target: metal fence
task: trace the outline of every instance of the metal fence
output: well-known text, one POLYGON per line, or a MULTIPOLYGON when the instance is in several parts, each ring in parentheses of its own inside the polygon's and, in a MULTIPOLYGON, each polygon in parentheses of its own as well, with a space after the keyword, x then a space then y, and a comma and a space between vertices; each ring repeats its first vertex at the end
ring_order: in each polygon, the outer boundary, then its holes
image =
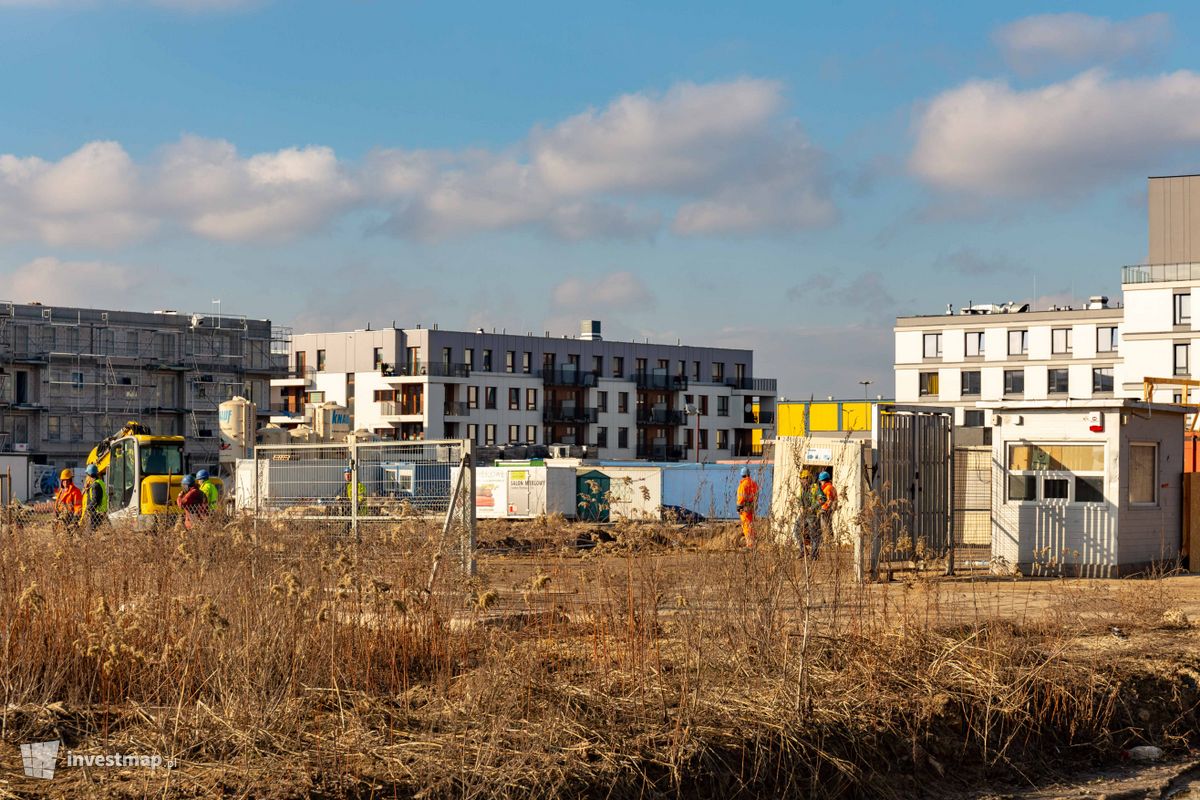
POLYGON ((443 520, 443 540, 456 528, 464 567, 473 575, 475 542, 475 474, 472 444, 468 439, 413 442, 367 442, 270 445, 256 446, 253 460, 242 461, 235 485, 237 507, 252 509, 256 519, 269 518, 340 523, 348 533, 358 537, 362 525, 417 517, 443 520))

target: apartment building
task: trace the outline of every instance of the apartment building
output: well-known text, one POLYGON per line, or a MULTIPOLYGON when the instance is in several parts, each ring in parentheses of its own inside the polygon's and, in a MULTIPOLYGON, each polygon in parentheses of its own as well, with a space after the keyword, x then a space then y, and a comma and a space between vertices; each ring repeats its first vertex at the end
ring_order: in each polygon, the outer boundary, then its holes
POLYGON ((272 420, 288 427, 311 421, 313 405, 332 402, 350 409, 353 427, 398 440, 468 438, 481 445, 585 445, 596 458, 670 460, 698 459, 709 461, 761 452, 761 436, 774 422, 776 380, 753 376, 753 351, 603 340, 599 321, 585 321, 577 338, 413 328, 303 334, 292 338, 289 376, 271 381, 282 409, 272 420))
POLYGON ((159 434, 187 436, 187 450, 195 465, 216 464, 219 448, 217 416, 219 403, 238 394, 258 401, 263 422, 269 417, 270 379, 286 370, 286 333, 272 327, 270 321, 225 315, 182 314, 171 310, 147 313, 0 302, 0 451, 31 453, 34 461, 60 467, 78 467, 98 441, 118 430, 128 420, 138 420, 159 434))
MULTIPOLYGON (((1149 234, 1148 263, 1122 267, 1122 301, 1110 304, 1107 297, 1095 296, 1083 308, 1057 307, 1039 311, 1008 303, 1001 305, 970 305, 957 313, 949 306, 946 314, 897 318, 895 329, 895 373, 897 402, 954 406, 959 427, 984 427, 988 420, 976 403, 1010 400, 1086 400, 1096 398, 1142 398, 1144 377, 1200 379, 1200 369, 1190 357, 1200 333, 1200 320, 1192 321, 1191 297, 1200 287, 1200 176, 1170 176, 1149 178, 1149 234)), ((1156 389, 1153 399, 1162 402, 1179 401, 1181 388, 1166 385, 1156 389)))

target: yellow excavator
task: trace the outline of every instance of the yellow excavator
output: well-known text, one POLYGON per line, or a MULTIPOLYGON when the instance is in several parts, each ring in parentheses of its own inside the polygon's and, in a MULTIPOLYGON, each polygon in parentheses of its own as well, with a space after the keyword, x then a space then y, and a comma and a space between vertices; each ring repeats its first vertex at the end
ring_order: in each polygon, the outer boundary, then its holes
MULTIPOLYGON (((116 433, 101 441, 88 455, 87 465, 95 464, 107 484, 109 499, 109 517, 114 520, 128 519, 141 524, 152 524, 164 515, 179 513, 175 502, 181 490, 182 477, 187 473, 184 453, 185 437, 154 435, 146 425, 130 420, 116 433)), ((221 481, 213 479, 220 487, 221 481)))

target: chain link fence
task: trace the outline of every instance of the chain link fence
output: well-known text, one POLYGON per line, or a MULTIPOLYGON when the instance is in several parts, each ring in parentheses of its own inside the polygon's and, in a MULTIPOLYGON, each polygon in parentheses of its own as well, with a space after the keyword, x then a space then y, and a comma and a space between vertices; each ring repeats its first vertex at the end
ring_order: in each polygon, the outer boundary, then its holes
POLYGON ((444 543, 456 532, 464 569, 474 575, 475 527, 475 474, 472 444, 468 439, 413 442, 368 442, 262 445, 255 448, 254 458, 240 462, 235 477, 235 503, 238 509, 250 511, 258 519, 335 522, 347 533, 358 538, 362 526, 418 518, 442 520, 444 543))

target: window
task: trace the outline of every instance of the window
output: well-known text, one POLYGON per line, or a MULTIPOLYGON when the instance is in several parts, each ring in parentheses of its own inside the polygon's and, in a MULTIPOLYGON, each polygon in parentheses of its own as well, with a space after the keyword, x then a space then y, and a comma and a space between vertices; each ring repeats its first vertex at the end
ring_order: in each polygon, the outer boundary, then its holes
POLYGON ((84 381, 84 376, 82 372, 78 371, 71 372, 71 382, 74 389, 82 388, 84 381))
POLYGON ((596 446, 600 448, 608 448, 608 427, 598 427, 596 430, 596 446))
POLYGON ((1174 375, 1179 376, 1186 376, 1190 374, 1189 362, 1190 344, 1174 344, 1174 375))
POLYGON ((317 371, 324 371, 326 362, 326 352, 323 348, 316 351, 316 367, 317 371))
POLYGON ((448 367, 453 361, 453 348, 449 347, 442 347, 442 364, 448 367))
POLYGON ((375 347, 373 350, 373 368, 378 369, 383 362, 382 347, 375 347))
POLYGON ((628 428, 622 427, 618 429, 617 448, 624 449, 628 448, 629 430, 628 428))
POLYGON ((467 397, 468 409, 479 409, 479 387, 475 386, 467 386, 467 397))
POLYGON ((1024 370, 1004 370, 1004 395, 1014 395, 1023 394, 1025 390, 1025 375, 1024 370))
POLYGON ((478 444, 478 425, 473 423, 466 426, 467 435, 467 439, 474 443, 478 444))
POLYGON ((1056 503, 1104 503, 1104 445, 1078 445, 1022 444, 1008 446, 1008 463, 1007 500, 1014 502, 1050 501, 1056 503))
POLYGON ((685 447, 690 451, 694 446, 694 433, 693 429, 689 428, 686 431, 686 440, 685 447))
POLYGON ((593 374, 600 376, 603 372, 603 356, 599 355, 594 355, 592 361, 593 361, 592 370, 593 374))
POLYGON ((526 410, 536 410, 538 401, 537 396, 537 390, 532 388, 526 389, 526 410))
POLYGON ((1073 346, 1073 333, 1071 328, 1056 328, 1052 330, 1052 354, 1068 354, 1072 352, 1073 346))
POLYGON ((700 450, 708 450, 708 429, 701 429, 699 432, 699 446, 698 446, 700 450))
POLYGON ((985 355, 985 341, 983 332, 967 332, 965 335, 965 355, 968 357, 976 357, 985 355))
POLYGON ((712 365, 712 382, 717 383, 721 383, 724 381, 725 369, 725 364, 722 362, 714 362, 712 365))
POLYGON ((492 371, 492 349, 484 349, 482 353, 482 370, 488 372, 492 371))
POLYGON ((617 378, 624 378, 624 357, 614 356, 612 360, 612 377, 617 378))
POLYGON ((474 348, 464 348, 464 362, 466 363, 468 370, 475 370, 474 348))
POLYGON ((939 333, 926 333, 923 337, 923 354, 924 358, 939 358, 942 354, 942 335, 939 333))
POLYGON ((1069 372, 1067 368, 1054 368, 1048 370, 1048 394, 1065 394, 1069 392, 1069 372))
POLYGON ((964 410, 964 418, 963 427, 984 427, 985 416, 985 412, 981 410, 964 410))
POLYGON ((1025 355, 1028 351, 1028 330, 1012 330, 1008 332, 1008 355, 1025 355))
POLYGON ((47 441, 61 441, 61 425, 62 417, 55 415, 47 416, 47 441))
POLYGON ((961 374, 961 394, 965 396, 974 395, 979 395, 981 391, 981 371, 963 371, 961 374))
POLYGON ((1134 504, 1152 505, 1157 503, 1157 444, 1130 444, 1129 471, 1129 503, 1134 504))
POLYGON ((1119 346, 1119 339, 1118 328, 1114 326, 1097 327, 1097 352, 1114 352, 1118 350, 1119 346))
POLYGON ((919 392, 920 396, 937 396, 939 392, 939 377, 937 372, 921 372, 920 379, 919 392))
POLYGON ((597 404, 598 412, 603 413, 608 411, 608 391, 597 391, 597 404))
POLYGON ((717 415, 727 417, 729 416, 729 397, 725 396, 717 396, 717 415))
POLYGON ((508 444, 516 443, 520 441, 520 425, 510 425, 508 428, 508 444))
POLYGON ((1114 389, 1113 368, 1093 368, 1093 393, 1112 393, 1114 389))
POLYGON ((510 388, 508 391, 508 410, 520 410, 520 390, 517 388, 510 388))
POLYGON ((647 371, 647 358, 637 358, 635 362, 635 372, 639 375, 644 375, 647 371))
POLYGON ((618 405, 617 409, 618 413, 628 413, 629 407, 629 392, 618 392, 618 405))
POLYGON ((487 424, 485 427, 485 438, 484 445, 493 446, 496 444, 496 424, 487 424))
POLYGON ((373 400, 376 402, 386 402, 395 401, 396 397, 396 390, 374 390, 373 395, 373 400))
POLYGON ((485 409, 497 409, 497 387, 485 387, 485 409))
POLYGON ((526 426, 526 443, 531 444, 537 444, 537 426, 530 426, 526 426))
POLYGON ((700 415, 707 416, 709 412, 708 395, 699 396, 699 411, 700 415))
POLYGON ((527 374, 531 374, 532 356, 532 352, 528 351, 524 351, 522 357, 522 373, 527 374))
POLYGON ((516 351, 506 351, 505 358, 505 371, 508 373, 514 373, 516 364, 516 351))
POLYGON ((729 430, 716 430, 716 449, 721 450, 729 449, 729 430))
POLYGON ((1175 325, 1190 325, 1190 292, 1186 293, 1179 293, 1174 295, 1174 313, 1173 317, 1175 325))
POLYGON ((692 370, 692 380, 699 382, 701 375, 701 362, 697 360, 692 362, 693 367, 692 370))

